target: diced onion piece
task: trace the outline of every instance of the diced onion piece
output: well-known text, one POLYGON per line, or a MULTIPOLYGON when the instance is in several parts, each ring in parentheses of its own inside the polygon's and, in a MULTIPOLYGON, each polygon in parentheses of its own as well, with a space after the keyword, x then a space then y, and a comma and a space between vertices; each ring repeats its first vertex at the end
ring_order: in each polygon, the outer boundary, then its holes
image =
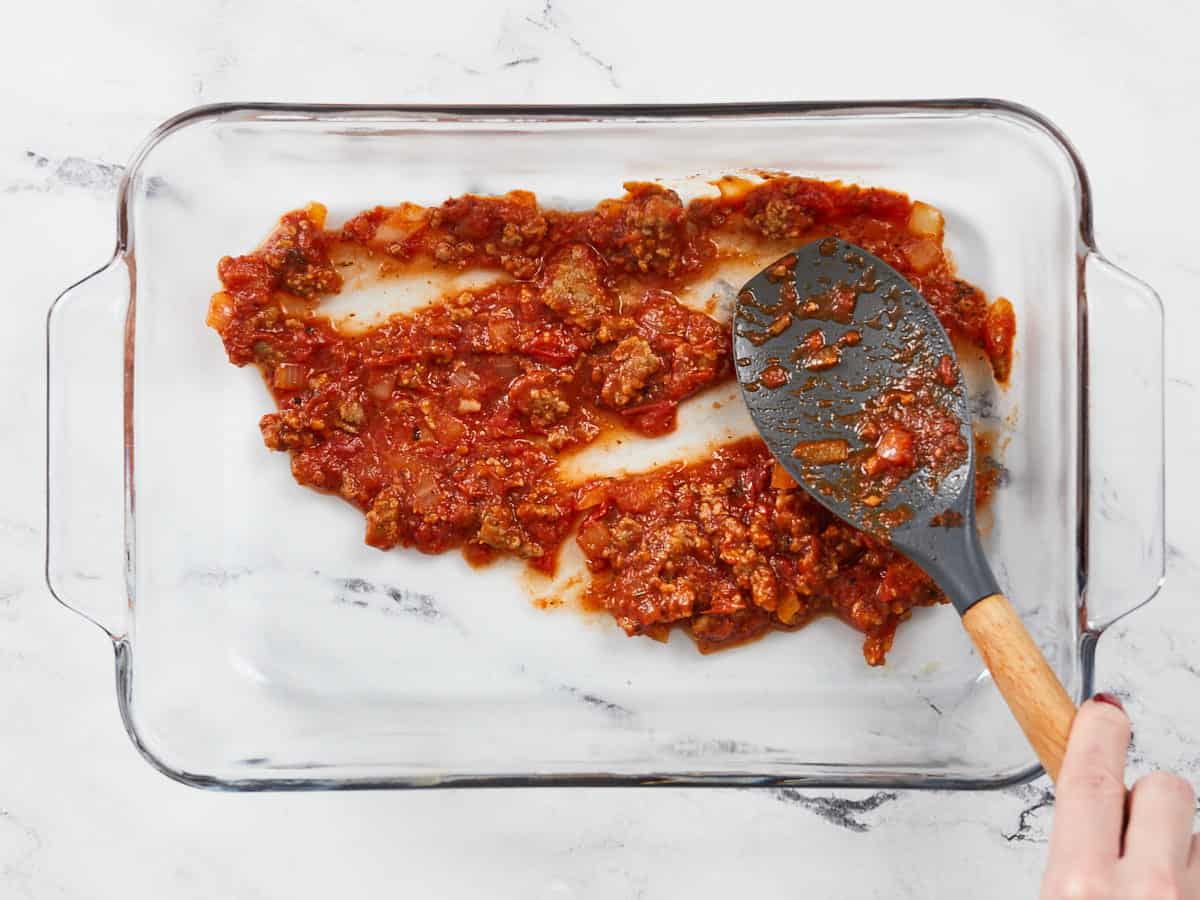
POLYGON ((828 439, 826 440, 802 441, 793 447, 792 455, 806 464, 823 465, 844 462, 849 458, 849 443, 843 439, 828 439))
POLYGON ((285 315, 295 318, 307 318, 313 306, 310 302, 293 294, 282 292, 276 292, 275 297, 285 315))
POLYGON ((305 386, 307 379, 306 368, 302 365, 294 363, 282 363, 276 367, 273 378, 274 387, 284 390, 297 390, 305 386))
POLYGON ((855 347, 861 342, 862 334, 856 330, 850 330, 845 333, 838 339, 837 344, 848 347, 855 347))
POLYGON ((906 246, 903 252, 911 268, 918 274, 922 274, 931 270, 942 262, 942 253, 937 241, 924 238, 906 246))
POLYGON ((817 350, 805 357, 804 362, 805 369, 811 371, 823 371, 837 366, 841 361, 841 352, 839 347, 835 345, 829 345, 817 350))
POLYGON ((870 478, 874 478, 880 475, 892 465, 884 460, 877 453, 873 453, 862 462, 861 467, 863 474, 870 478))
POLYGON ((785 312, 774 319, 764 331, 765 335, 772 337, 778 336, 788 329, 791 325, 793 320, 790 312, 785 312))
POLYGON ((655 506, 661 500, 661 492, 659 487, 652 478, 635 478, 613 486, 613 497, 620 509, 624 512, 643 512, 655 506))
POLYGON ((370 382, 368 388, 368 394, 376 400, 382 402, 388 400, 393 392, 395 383, 395 375, 391 372, 378 375, 370 382))
POLYGON ((216 330, 221 331, 232 321, 234 314, 234 298, 229 294, 223 291, 214 294, 211 300, 207 318, 207 324, 216 330))
POLYGON ((944 232, 944 218, 941 212, 935 207, 918 201, 914 203, 907 222, 908 231, 915 235, 940 241, 944 232))
POLYGON ((771 474, 770 485, 773 489, 782 490, 791 490, 798 487, 798 483, 782 465, 775 461, 771 474))
POLYGON ((400 243, 408 239, 423 224, 426 210, 416 205, 406 203, 389 211, 377 229, 374 236, 376 241, 384 245, 388 245, 400 243))
POLYGON ((825 346, 826 340, 824 333, 821 329, 813 329, 804 336, 798 344, 798 349, 808 352, 814 352, 825 346))
POLYGON ((499 318, 494 318, 489 320, 487 324, 489 341, 493 352, 506 352, 511 349, 516 336, 516 325, 511 319, 499 318))
POLYGON ((447 446, 452 446, 458 443, 465 432, 465 425, 452 415, 445 415, 438 418, 436 425, 437 436, 440 443, 447 446))
POLYGON ((580 496, 576 505, 578 509, 583 510, 591 509, 601 504, 605 500, 607 493, 604 485, 601 484, 588 487, 580 496))
POLYGON ((423 515, 434 510, 441 498, 441 492, 435 475, 427 470, 423 470, 418 476, 413 490, 412 503, 413 510, 419 515, 423 515))
POLYGON ((776 613, 778 619, 785 624, 791 625, 800 609, 801 605, 799 598, 794 590, 789 590, 780 598, 776 613))
POLYGON ((888 463, 898 466, 912 466, 915 460, 913 435, 908 431, 898 428, 890 428, 883 433, 876 447, 876 453, 879 458, 888 463))
POLYGON ((985 323, 985 338, 988 356, 992 365, 994 376, 997 381, 1003 383, 1007 381, 1010 373, 1016 325, 1012 304, 1004 297, 996 299, 988 308, 985 323))
POLYGON ((790 372, 777 363, 774 363, 766 368, 760 373, 758 381, 763 386, 769 389, 777 389, 786 384, 790 379, 790 372))
POLYGON ((327 217, 327 210, 325 206, 318 202, 312 202, 306 208, 306 212, 308 216, 318 228, 323 228, 327 217))
POLYGON ((478 376, 471 370, 463 365, 453 371, 447 379, 450 386, 458 389, 474 387, 478 383, 478 376))
POLYGON ((582 526, 577 536, 577 543, 587 556, 599 556, 612 544, 612 536, 610 530, 602 521, 591 521, 582 526))

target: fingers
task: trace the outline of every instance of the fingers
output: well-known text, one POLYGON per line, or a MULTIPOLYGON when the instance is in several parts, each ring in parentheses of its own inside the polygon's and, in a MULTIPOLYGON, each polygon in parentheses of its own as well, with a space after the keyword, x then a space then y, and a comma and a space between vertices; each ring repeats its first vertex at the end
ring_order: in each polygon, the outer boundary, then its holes
POLYGON ((1166 772, 1154 772, 1138 780, 1130 794, 1128 823, 1125 836, 1124 857, 1133 860, 1142 860, 1173 868, 1182 868, 1187 864, 1192 842, 1192 824, 1195 813, 1195 795, 1191 784, 1179 776, 1166 772))
POLYGON ((1100 694, 1082 706, 1074 722, 1058 782, 1054 831, 1051 838, 1050 856, 1043 884, 1043 898, 1171 897, 1200 899, 1200 836, 1191 835, 1197 800, 1191 784, 1178 776, 1158 771, 1139 780, 1127 795, 1124 786, 1125 758, 1130 736, 1129 721, 1116 699, 1100 694))
POLYGON ((1183 874, 1184 896, 1188 898, 1200 898, 1200 834, 1192 834, 1189 841, 1190 846, 1188 862, 1183 874))
POLYGON ((1131 733, 1129 720, 1121 707, 1106 698, 1106 703, 1093 698, 1082 705, 1074 722, 1056 789, 1055 827, 1051 839, 1050 860, 1068 860, 1077 867, 1100 866, 1114 861, 1120 856, 1125 803, 1124 773, 1126 753, 1131 733))

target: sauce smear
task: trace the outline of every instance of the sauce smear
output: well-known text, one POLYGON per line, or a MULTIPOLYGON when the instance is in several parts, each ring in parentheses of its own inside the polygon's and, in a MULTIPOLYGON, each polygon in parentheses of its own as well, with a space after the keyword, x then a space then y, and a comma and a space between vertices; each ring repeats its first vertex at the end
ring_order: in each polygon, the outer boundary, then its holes
MULTIPOLYGON (((528 192, 453 198, 437 208, 377 207, 330 231, 320 205, 288 213, 254 253, 221 259, 207 323, 220 334, 231 363, 259 367, 278 408, 259 423, 267 447, 288 452, 297 482, 344 498, 365 513, 367 543, 383 549, 405 545, 430 554, 459 550, 476 564, 507 554, 552 573, 560 547, 574 532, 589 567, 588 599, 609 612, 626 632, 664 639, 673 625, 685 628, 704 652, 740 643, 774 629, 794 630, 821 613, 832 613, 864 634, 864 658, 882 664, 898 624, 916 607, 945 601, 926 574, 882 542, 839 521, 778 473, 763 443, 754 437, 716 448, 706 461, 573 485, 559 476, 560 461, 612 431, 653 438, 673 431, 679 405, 697 392, 732 379, 729 323, 681 304, 678 294, 717 272, 734 244, 766 251, 784 241, 796 246, 832 235, 859 244, 902 272, 932 304, 947 330, 987 351, 998 379, 1009 374, 1014 326, 1011 306, 962 281, 908 198, 892 192, 782 176, 683 205, 675 193, 653 184, 628 183, 625 195, 580 213, 545 209, 528 192), (317 311, 320 301, 343 290, 336 259, 365 254, 390 272, 495 271, 495 283, 448 296, 359 333, 345 333, 317 311)), ((929 429, 886 404, 871 416, 882 432, 876 454, 897 472, 940 447, 924 440, 929 429)), ((801 317, 841 316, 844 302, 834 291, 828 309, 795 311, 801 317)), ((813 346, 812 368, 828 363, 841 347, 813 346)))

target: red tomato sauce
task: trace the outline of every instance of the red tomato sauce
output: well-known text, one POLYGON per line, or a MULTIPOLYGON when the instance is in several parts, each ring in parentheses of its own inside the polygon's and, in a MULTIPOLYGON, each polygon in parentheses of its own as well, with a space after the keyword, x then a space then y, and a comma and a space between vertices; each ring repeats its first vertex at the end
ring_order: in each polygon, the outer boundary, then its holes
POLYGON ((676 194, 653 184, 629 184, 625 195, 580 213, 544 209, 525 191, 494 197, 462 196, 437 207, 376 207, 329 231, 320 205, 288 213, 258 251, 218 262, 222 289, 212 298, 207 323, 219 332, 231 363, 259 367, 277 405, 259 424, 267 447, 288 452, 297 482, 342 497, 366 514, 366 542, 382 549, 403 546, 434 554, 458 549, 477 564, 507 553, 551 573, 561 545, 575 532, 592 574, 587 596, 630 633, 663 638, 674 624, 686 628, 704 652, 744 641, 774 629, 796 629, 820 613, 832 613, 865 634, 864 657, 882 664, 897 625, 914 607, 945 601, 927 575, 880 541, 841 523, 776 471, 762 442, 753 438, 715 449, 708 460, 578 486, 559 477, 559 461, 616 429, 653 437, 673 431, 679 404, 706 387, 731 380, 729 324, 679 303, 677 292, 718 270, 732 243, 795 246, 832 234, 859 244, 905 274, 929 301, 948 331, 986 351, 1000 380, 1008 376, 1015 328, 1011 306, 958 279, 937 237, 911 227, 914 204, 895 192, 778 176, 755 186, 723 181, 721 197, 682 203, 676 194), (392 271, 495 270, 495 284, 451 295, 359 334, 346 334, 316 310, 319 301, 344 287, 333 256, 349 248, 379 259, 392 271))

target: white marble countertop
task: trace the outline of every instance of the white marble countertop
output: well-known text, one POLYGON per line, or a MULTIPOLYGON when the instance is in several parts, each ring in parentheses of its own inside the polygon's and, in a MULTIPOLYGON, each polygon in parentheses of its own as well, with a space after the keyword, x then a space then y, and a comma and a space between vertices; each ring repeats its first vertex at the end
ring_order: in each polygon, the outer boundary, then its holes
POLYGON ((7 473, 0 524, 0 896, 18 898, 293 898, 341 896, 580 898, 716 896, 864 898, 1033 897, 1052 811, 1047 781, 987 794, 664 790, 551 790, 224 796, 175 785, 141 761, 123 731, 114 700, 111 647, 97 630, 54 603, 43 582, 43 324, 47 305, 64 286, 108 259, 114 236, 114 196, 122 164, 152 126, 188 106, 220 100, 522 102, 603 102, 995 96, 1027 103, 1055 120, 1076 143, 1093 177, 1097 240, 1112 259, 1157 287, 1167 307, 1168 582, 1160 597, 1103 637, 1096 685, 1122 695, 1135 721, 1134 768, 1169 767, 1200 774, 1195 740, 1200 734, 1200 623, 1192 612, 1200 581, 1200 533, 1187 506, 1200 499, 1200 481, 1186 469, 1200 452, 1200 356, 1183 343, 1200 323, 1194 231, 1200 192, 1191 177, 1200 140, 1200 66, 1194 53, 1200 7, 1171 0, 1144 3, 1014 0, 985 14, 951 3, 772 4, 753 0, 705 14, 699 5, 547 0, 429 4, 420 9, 306 2, 92 3, 23 4, 0 64, 0 95, 9 114, 0 134, 0 225, 6 272, 6 324, 0 331, 0 458, 7 473))

